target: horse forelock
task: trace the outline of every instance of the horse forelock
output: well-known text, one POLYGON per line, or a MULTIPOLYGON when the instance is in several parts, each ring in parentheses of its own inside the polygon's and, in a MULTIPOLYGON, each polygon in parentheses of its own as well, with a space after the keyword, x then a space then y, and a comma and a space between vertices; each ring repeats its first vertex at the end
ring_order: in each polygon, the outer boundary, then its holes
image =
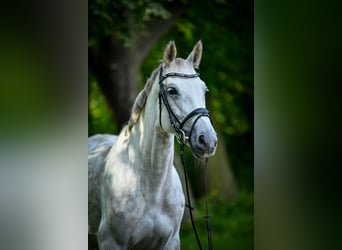
POLYGON ((159 65, 152 73, 151 75, 147 81, 144 87, 140 92, 136 98, 132 107, 131 113, 127 128, 129 132, 130 131, 133 125, 137 122, 140 115, 145 105, 148 96, 152 88, 152 86, 155 80, 158 76, 161 65, 159 65))
POLYGON ((180 58, 175 58, 174 62, 170 65, 170 71, 175 72, 183 73, 187 73, 192 74, 190 73, 195 73, 195 71, 193 67, 187 60, 180 58))

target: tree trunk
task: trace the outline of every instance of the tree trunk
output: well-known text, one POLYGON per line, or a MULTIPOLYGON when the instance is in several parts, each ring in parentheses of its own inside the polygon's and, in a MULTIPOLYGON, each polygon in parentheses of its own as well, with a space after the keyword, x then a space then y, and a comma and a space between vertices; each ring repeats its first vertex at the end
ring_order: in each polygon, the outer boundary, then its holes
POLYGON ((130 113, 130 109, 137 94, 137 70, 138 65, 132 49, 126 47, 119 43, 114 39, 109 38, 104 40, 99 47, 90 49, 89 54, 89 65, 91 70, 94 74, 106 98, 114 118, 120 127, 128 120, 130 113))
POLYGON ((138 31, 132 26, 131 31, 132 39, 131 46, 126 46, 115 37, 104 38, 97 46, 89 47, 89 68, 96 78, 108 102, 109 106, 113 113, 113 117, 121 128, 128 120, 130 115, 130 110, 137 95, 137 91, 139 71, 139 67, 148 54, 155 43, 165 34, 166 34, 184 10, 184 8, 175 8, 169 8, 173 15, 168 19, 158 18, 148 24, 145 32, 138 31))

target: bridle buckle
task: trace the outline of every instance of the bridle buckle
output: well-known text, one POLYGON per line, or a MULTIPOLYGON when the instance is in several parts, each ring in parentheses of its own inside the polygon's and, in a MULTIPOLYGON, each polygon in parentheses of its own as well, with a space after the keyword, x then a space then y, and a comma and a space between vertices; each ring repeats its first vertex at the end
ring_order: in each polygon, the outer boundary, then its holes
POLYGON ((179 131, 177 131, 177 135, 176 137, 179 144, 187 144, 189 141, 189 137, 187 136, 186 135, 184 131, 185 130, 179 129, 179 131))

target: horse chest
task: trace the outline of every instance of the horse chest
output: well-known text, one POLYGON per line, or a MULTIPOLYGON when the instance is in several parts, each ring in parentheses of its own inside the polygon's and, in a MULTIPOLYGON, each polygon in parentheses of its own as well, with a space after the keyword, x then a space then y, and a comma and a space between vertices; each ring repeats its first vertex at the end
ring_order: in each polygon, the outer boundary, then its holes
POLYGON ((184 211, 184 198, 182 191, 176 186, 169 185, 173 188, 166 189, 160 194, 160 199, 156 199, 151 201, 147 200, 145 202, 145 207, 144 212, 139 221, 135 225, 135 229, 131 236, 131 242, 133 245, 139 243, 146 242, 150 247, 153 242, 157 245, 154 247, 160 249, 162 242, 166 243, 165 242, 176 235, 178 236, 178 232, 180 224, 181 219, 184 211))
POLYGON ((163 224, 173 224, 173 218, 182 216, 184 203, 182 197, 182 193, 179 193, 179 190, 175 189, 173 191, 163 192, 157 195, 148 193, 143 190, 135 190, 135 192, 128 192, 128 190, 121 192, 119 196, 112 200, 112 211, 118 223, 140 225, 148 231, 154 230, 158 231, 163 229, 163 224), (174 195, 178 193, 181 195, 174 195))
POLYGON ((129 185, 125 182, 120 191, 117 189, 116 198, 112 200, 112 219, 111 223, 114 230, 119 236, 117 237, 128 239, 129 244, 133 249, 138 246, 138 248, 145 248, 145 244, 150 249, 160 249, 161 244, 165 244, 167 240, 175 236, 178 232, 184 209, 184 198, 181 187, 180 182, 176 184, 172 182, 167 183, 165 188, 156 193, 151 191, 146 187, 136 186, 134 183, 129 185), (128 229, 124 236, 122 228, 128 229))
POLYGON ((148 247, 150 249, 160 249, 163 244, 173 235, 176 230, 174 220, 171 216, 171 214, 165 211, 159 206, 148 207, 146 212, 135 225, 134 229, 131 233, 129 240, 129 245, 136 248, 144 248, 148 247))
MULTIPOLYGON (((176 171, 172 165, 167 172, 167 166, 164 171, 166 175, 162 178, 151 178, 150 174, 146 176, 145 171, 140 171, 130 165, 124 160, 127 156, 121 154, 120 160, 116 160, 114 167, 108 168, 104 177, 102 199, 102 214, 105 214, 103 222, 103 225, 108 224, 111 229, 109 231, 101 230, 103 235, 109 236, 111 234, 117 243, 130 249, 162 249, 171 244, 178 244, 179 240, 179 229, 184 209, 184 197, 180 180, 176 171)), ((166 247, 166 249, 175 249, 172 247, 166 247)))

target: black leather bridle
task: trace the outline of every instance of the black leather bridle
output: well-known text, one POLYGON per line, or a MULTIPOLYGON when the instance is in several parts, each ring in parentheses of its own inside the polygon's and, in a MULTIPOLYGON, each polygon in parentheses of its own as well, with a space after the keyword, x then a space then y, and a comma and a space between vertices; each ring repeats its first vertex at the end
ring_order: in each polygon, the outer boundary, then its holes
MULTIPOLYGON (((174 129, 176 133, 176 137, 180 145, 180 155, 185 177, 185 183, 187 196, 187 200, 188 204, 186 206, 188 207, 192 225, 196 238, 199 249, 202 250, 201 244, 196 227, 192 212, 194 209, 191 204, 188 181, 188 176, 184 156, 184 145, 189 144, 192 148, 191 141, 191 135, 195 125, 199 118, 204 116, 209 118, 210 122, 212 123, 209 111, 204 108, 198 108, 192 111, 181 120, 179 120, 172 110, 168 101, 167 93, 162 82, 168 77, 193 78, 199 77, 199 73, 191 74, 185 74, 173 72, 163 75, 163 69, 162 65, 160 69, 159 80, 159 84, 160 88, 159 95, 159 111, 160 109, 159 119, 160 127, 162 128, 161 120, 162 106, 162 100, 168 112, 170 122, 174 129), (193 117, 199 115, 195 118, 188 135, 183 129, 184 125, 193 117)), ((209 221, 210 217, 208 210, 208 187, 207 173, 205 173, 206 179, 205 183, 206 201, 206 212, 205 216, 208 236, 208 249, 212 250, 212 241, 211 234, 210 225, 209 221)), ((206 157, 205 162, 205 171, 207 171, 207 163, 208 159, 206 157)))
POLYGON ((180 144, 190 144, 191 147, 191 142, 190 138, 195 125, 199 118, 203 116, 207 117, 211 120, 210 114, 208 110, 204 108, 198 108, 192 111, 181 120, 177 118, 177 117, 174 113, 171 108, 167 97, 167 93, 163 84, 164 80, 169 77, 190 78, 194 78, 199 77, 199 73, 191 74, 185 74, 173 72, 163 75, 163 67, 161 66, 159 77, 159 84, 160 88, 159 95, 159 103, 160 117, 159 115, 161 129, 162 127, 161 120, 162 104, 161 99, 168 112, 170 122, 174 129, 176 133, 176 138, 180 144), (194 121, 189 132, 187 134, 183 129, 184 125, 193 117, 198 115, 194 121))

